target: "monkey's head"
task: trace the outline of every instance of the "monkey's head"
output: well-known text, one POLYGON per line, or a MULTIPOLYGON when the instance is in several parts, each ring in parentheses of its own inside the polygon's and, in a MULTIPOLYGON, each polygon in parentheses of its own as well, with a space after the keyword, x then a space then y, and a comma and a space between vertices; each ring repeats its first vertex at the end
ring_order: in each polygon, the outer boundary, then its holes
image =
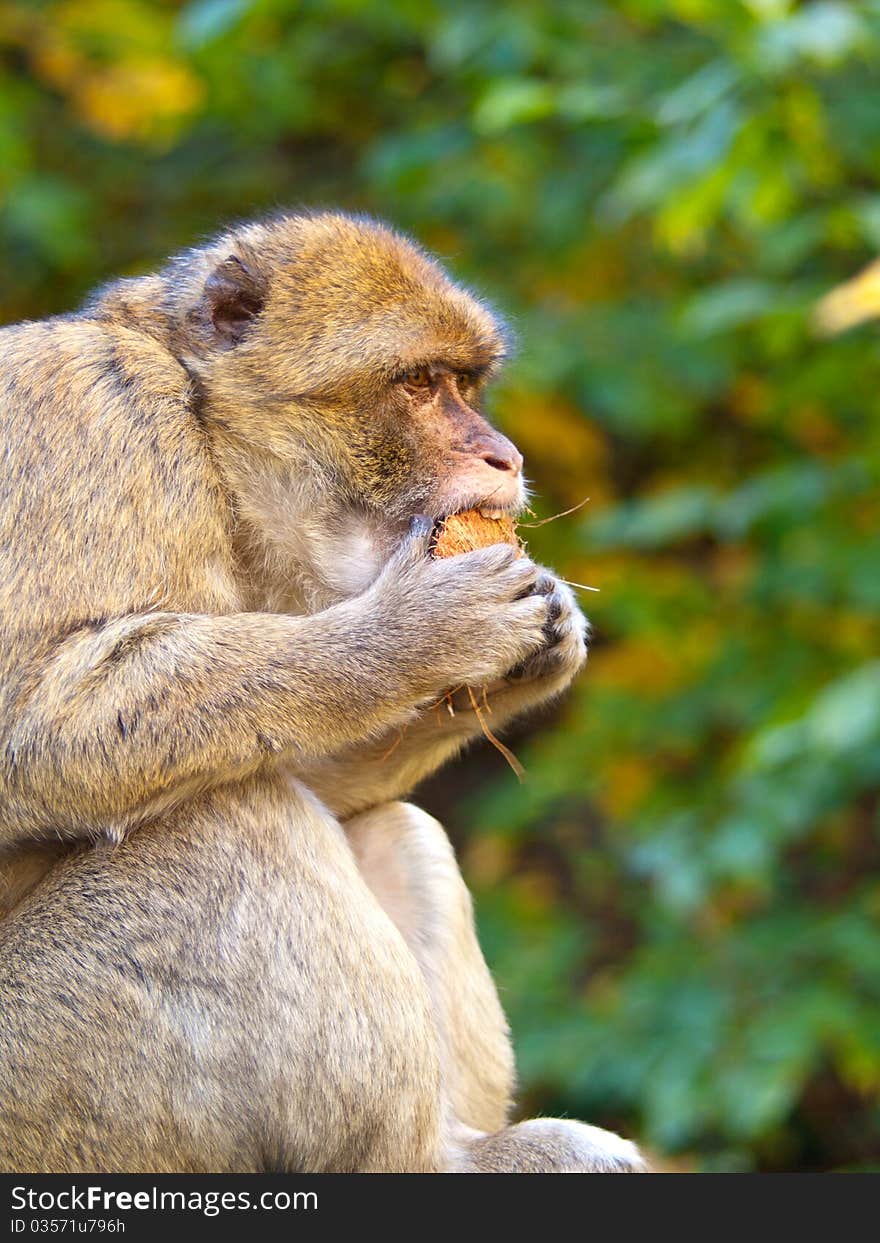
MULTIPOLYGON (((178 309, 181 357, 202 382, 207 426, 223 439, 256 522, 271 528, 276 543, 301 544, 309 528, 345 532, 354 523, 364 572, 349 574, 353 587, 373 573, 410 517, 421 512, 437 519, 465 508, 518 512, 525 500, 521 454, 480 412, 481 394, 507 352, 506 335, 495 316, 411 242, 374 221, 337 214, 287 216, 234 230, 170 268, 170 287, 178 309)), ((341 542, 333 555, 345 557, 341 542)))

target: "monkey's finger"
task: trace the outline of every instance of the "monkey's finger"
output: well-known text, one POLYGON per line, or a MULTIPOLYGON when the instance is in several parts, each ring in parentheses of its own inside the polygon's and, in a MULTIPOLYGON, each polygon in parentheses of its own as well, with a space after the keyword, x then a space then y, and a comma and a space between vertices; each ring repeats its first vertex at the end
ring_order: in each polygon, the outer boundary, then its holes
POLYGON ((541 575, 537 567, 531 562, 521 560, 516 562, 512 568, 515 574, 518 588, 513 599, 523 599, 531 597, 543 597, 546 593, 540 589, 541 575))
POLYGON ((547 620, 547 605, 546 598, 530 592, 527 596, 518 598, 512 602, 508 616, 513 619, 523 621, 530 621, 537 626, 538 632, 542 633, 547 620))
POLYGON ((412 564, 427 558, 434 534, 434 521, 426 514, 416 514, 410 519, 407 531, 403 538, 392 559, 392 563, 399 568, 403 565, 412 564))
POLYGON ((534 588, 534 594, 550 597, 556 593, 557 583, 553 576, 549 572, 543 571, 539 573, 534 588))
POLYGON ((459 572, 464 572, 489 586, 500 586, 503 582, 509 588, 523 585, 534 580, 535 566, 525 558, 520 557, 517 550, 508 544, 500 543, 462 553, 447 559, 448 564, 458 563, 459 572))
POLYGON ((560 596, 556 592, 548 597, 548 611, 546 627, 545 628, 548 634, 548 638, 552 639, 555 635, 555 629, 556 625, 563 613, 563 602, 560 596))
POLYGON ((425 539, 429 537, 433 534, 435 524, 433 519, 428 515, 419 513, 410 518, 408 534, 410 539, 425 539))

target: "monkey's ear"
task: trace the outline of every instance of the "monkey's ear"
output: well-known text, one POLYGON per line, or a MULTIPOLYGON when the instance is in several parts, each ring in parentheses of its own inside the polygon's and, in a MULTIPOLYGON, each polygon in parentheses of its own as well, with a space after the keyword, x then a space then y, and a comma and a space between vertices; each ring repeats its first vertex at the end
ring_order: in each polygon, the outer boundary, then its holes
POLYGON ((208 319, 222 342, 230 346, 238 344, 244 337, 250 325, 263 308, 265 300, 265 290, 263 282, 256 272, 236 256, 230 255, 212 271, 205 282, 204 291, 208 319))

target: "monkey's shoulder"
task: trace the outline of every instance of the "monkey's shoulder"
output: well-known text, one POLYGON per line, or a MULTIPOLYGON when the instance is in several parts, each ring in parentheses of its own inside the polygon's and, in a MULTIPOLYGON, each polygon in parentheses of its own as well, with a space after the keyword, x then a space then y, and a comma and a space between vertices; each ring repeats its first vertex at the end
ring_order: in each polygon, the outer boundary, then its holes
POLYGON ((0 331, 0 447, 5 452, 5 484, 27 477, 31 484, 50 480, 54 491, 83 495, 85 478, 99 479, 105 495, 122 485, 127 492, 137 485, 143 496, 179 493, 211 485, 213 474, 203 430, 195 413, 195 395, 191 378, 177 359, 155 338, 124 325, 75 316, 18 325, 0 331))
POLYGON ((219 595, 214 580, 228 580, 229 511, 202 429, 193 411, 190 380, 183 368, 155 339, 126 327, 74 318, 13 326, 0 333, 0 576, 0 618, 30 601, 31 612, 48 611, 60 617, 107 616, 136 610, 160 599, 191 610, 206 607, 219 595))
POLYGON ((20 400, 42 400, 63 388, 67 408, 80 397, 87 398, 93 406, 97 388, 98 396, 189 404, 192 394, 191 380, 183 366, 161 342, 148 334, 124 325, 74 314, 47 320, 15 324, 0 330, 0 394, 20 400))

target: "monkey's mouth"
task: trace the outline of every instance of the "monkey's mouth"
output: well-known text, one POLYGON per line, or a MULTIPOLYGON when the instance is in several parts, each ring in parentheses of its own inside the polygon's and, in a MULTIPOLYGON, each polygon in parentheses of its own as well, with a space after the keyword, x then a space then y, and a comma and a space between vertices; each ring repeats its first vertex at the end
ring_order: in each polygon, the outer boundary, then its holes
POLYGON ((498 518, 487 517, 477 509, 473 508, 453 515, 435 526, 430 547, 431 557, 442 559, 487 548, 494 545, 509 545, 517 550, 517 555, 522 555, 523 545, 517 534, 515 521, 508 515, 498 518))
POLYGON ((482 517, 491 520, 497 521, 509 519, 515 521, 517 517, 522 511, 522 505, 518 504, 507 506, 492 506, 475 502, 473 503, 462 503, 452 510, 440 514, 436 519, 436 523, 442 523, 451 517, 470 512, 477 513, 482 517))
POLYGON ((516 523, 526 507, 527 494, 524 488, 513 490, 497 488, 489 492, 480 488, 466 488, 443 490, 428 501, 423 511, 440 527, 450 519, 469 515, 492 522, 516 523))
POLYGON ((475 515, 492 522, 516 522, 517 516, 521 511, 521 506, 513 506, 508 508, 474 504, 461 504, 454 509, 441 513, 432 519, 435 535, 442 531, 450 520, 469 515, 475 515))

